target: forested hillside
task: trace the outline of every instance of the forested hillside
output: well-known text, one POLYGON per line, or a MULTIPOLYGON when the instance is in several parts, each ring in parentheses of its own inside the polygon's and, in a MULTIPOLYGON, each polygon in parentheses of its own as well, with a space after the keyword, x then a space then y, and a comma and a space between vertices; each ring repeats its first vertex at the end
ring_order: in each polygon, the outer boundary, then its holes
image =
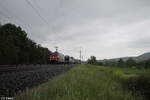
POLYGON ((50 51, 48 48, 43 47, 38 44, 29 38, 27 37, 27 33, 20 27, 13 24, 7 23, 9 24, 1 25, 0 26, 0 65, 11 64, 46 64, 48 63, 48 59, 50 51))

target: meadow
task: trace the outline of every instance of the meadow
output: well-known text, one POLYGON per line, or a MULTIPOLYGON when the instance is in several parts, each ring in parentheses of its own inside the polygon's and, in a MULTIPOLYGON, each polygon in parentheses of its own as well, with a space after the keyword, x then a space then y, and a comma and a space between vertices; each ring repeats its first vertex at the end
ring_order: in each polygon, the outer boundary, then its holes
MULTIPOLYGON (((15 99, 18 100, 141 100, 146 99, 146 97, 144 93, 139 88, 139 90, 135 87, 141 76, 149 72, 149 70, 141 69, 123 68, 98 66, 90 65, 81 65, 76 67, 65 73, 55 77, 54 78, 49 80, 48 82, 43 84, 38 87, 30 89, 26 89, 26 91, 18 93, 15 95, 15 99), (135 88, 133 90, 132 86, 133 87, 135 88)), ((150 83, 146 83, 147 86, 150 83)), ((142 85, 142 81, 139 81, 141 82, 142 85)), ((139 83, 137 84, 140 85, 139 83)))

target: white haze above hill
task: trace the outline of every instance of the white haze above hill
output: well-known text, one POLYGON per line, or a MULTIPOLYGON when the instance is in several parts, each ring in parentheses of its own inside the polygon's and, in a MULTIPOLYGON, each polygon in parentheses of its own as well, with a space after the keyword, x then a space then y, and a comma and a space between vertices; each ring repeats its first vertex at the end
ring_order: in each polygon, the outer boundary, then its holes
POLYGON ((108 59, 99 60, 99 61, 104 63, 108 61, 113 62, 117 62, 121 59, 124 61, 126 61, 131 58, 132 59, 136 62, 140 62, 150 60, 150 52, 148 52, 137 56, 123 57, 118 58, 108 59))

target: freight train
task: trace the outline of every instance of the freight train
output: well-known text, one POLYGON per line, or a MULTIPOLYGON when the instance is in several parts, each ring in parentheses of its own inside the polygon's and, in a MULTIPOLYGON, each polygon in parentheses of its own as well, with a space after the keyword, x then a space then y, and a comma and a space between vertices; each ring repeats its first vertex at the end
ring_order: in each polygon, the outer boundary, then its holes
POLYGON ((51 64, 79 64, 80 62, 80 60, 76 59, 73 57, 67 55, 63 55, 63 54, 56 51, 51 53, 50 54, 50 59, 49 59, 51 64))

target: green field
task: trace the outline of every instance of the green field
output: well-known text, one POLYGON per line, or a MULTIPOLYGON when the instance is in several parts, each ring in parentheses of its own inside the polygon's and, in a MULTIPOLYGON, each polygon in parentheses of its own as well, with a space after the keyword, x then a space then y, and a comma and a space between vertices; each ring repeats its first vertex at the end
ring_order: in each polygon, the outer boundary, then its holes
POLYGON ((114 67, 110 68, 111 70, 116 71, 117 70, 127 75, 128 74, 142 75, 143 74, 149 73, 150 71, 149 69, 144 69, 130 68, 121 68, 117 67, 114 67))
POLYGON ((30 89, 28 89, 25 91, 16 95, 16 99, 19 100, 142 100, 143 96, 139 91, 133 91, 125 87, 123 83, 122 82, 126 81, 131 77, 136 77, 142 75, 142 74, 150 72, 150 70, 140 69, 125 68, 121 68, 113 67, 114 68, 100 66, 88 65, 81 65, 77 67, 75 67, 71 70, 61 75, 55 77, 47 82, 48 83, 43 84, 36 88, 30 89))

